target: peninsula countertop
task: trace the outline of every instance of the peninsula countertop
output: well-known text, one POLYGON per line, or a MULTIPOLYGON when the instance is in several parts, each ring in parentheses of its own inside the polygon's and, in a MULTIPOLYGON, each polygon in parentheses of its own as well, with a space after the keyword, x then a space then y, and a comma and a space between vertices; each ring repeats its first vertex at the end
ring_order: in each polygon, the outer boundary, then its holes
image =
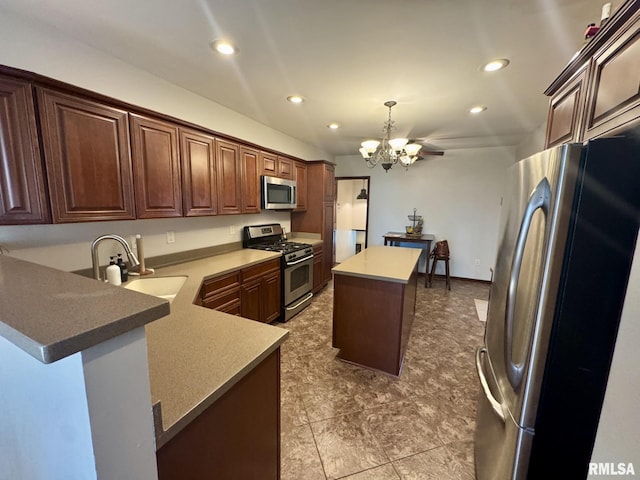
POLYGON ((248 249, 242 249, 228 253, 157 269, 154 276, 187 275, 187 280, 171 304, 171 314, 146 326, 151 394, 154 407, 156 427, 156 448, 159 448, 206 409, 277 348, 288 336, 288 330, 201 307, 193 304, 203 280, 212 277, 280 257, 280 253, 248 249))
POLYGON ((414 270, 421 253, 421 249, 401 247, 381 246, 370 246, 361 252, 349 258, 332 269, 333 273, 339 275, 346 275, 365 278, 369 279, 386 281, 398 283, 408 283, 414 270))
POLYGON ((51 363, 91 347, 153 321, 169 313, 168 301, 130 291, 70 273, 0 254, 0 334, 25 352, 44 363, 51 363))

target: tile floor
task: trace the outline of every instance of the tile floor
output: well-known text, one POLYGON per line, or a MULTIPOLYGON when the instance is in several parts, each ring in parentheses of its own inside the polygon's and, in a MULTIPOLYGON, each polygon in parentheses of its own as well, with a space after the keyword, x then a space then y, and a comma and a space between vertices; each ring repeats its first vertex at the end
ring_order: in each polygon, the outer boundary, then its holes
POLYGON ((281 412, 282 430, 282 480, 392 480, 406 479, 471 480, 475 478, 473 464, 473 440, 475 409, 478 391, 474 357, 476 348, 482 344, 484 324, 478 320, 474 300, 488 298, 489 284, 453 279, 451 292, 444 289, 444 282, 434 281, 433 288, 426 289, 419 278, 415 318, 402 373, 396 378, 342 362, 336 358, 337 350, 331 347, 333 293, 331 284, 318 294, 310 307, 281 327, 290 329, 290 336, 282 348, 281 412))

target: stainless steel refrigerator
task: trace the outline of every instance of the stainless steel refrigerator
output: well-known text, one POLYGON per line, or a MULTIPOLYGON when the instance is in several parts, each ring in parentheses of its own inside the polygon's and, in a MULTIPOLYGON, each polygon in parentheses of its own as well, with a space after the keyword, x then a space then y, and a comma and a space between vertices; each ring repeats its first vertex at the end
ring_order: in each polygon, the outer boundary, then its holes
POLYGON ((606 385, 637 236, 640 216, 640 146, 633 138, 607 138, 580 144, 570 144, 548 150, 518 162, 508 170, 509 193, 503 200, 499 244, 490 295, 484 343, 475 356, 481 387, 475 434, 475 464, 477 480, 540 479, 561 478, 565 480, 586 478, 606 385))

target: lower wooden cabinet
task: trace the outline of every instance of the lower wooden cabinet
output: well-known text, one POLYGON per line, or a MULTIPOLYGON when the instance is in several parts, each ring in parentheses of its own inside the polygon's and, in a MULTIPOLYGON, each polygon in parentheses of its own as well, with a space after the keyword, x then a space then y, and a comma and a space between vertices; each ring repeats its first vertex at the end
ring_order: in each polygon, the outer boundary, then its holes
POLYGON ((183 430, 157 451, 158 480, 200 480, 205 479, 228 480, 276 480, 280 478, 280 352, 279 347, 259 364, 183 430))
POLYGON ((281 308, 281 284, 280 259, 274 259, 251 267, 213 278, 204 281, 198 297, 197 303, 202 306, 266 323, 272 322, 280 316, 281 308))
POLYGON ((322 245, 314 246, 313 273, 313 293, 315 293, 322 289, 326 283, 324 280, 324 260, 323 249, 322 245))
POLYGON ((254 320, 269 323, 279 317, 281 304, 281 290, 280 259, 263 263, 257 266, 242 270, 241 300, 241 316, 254 320))

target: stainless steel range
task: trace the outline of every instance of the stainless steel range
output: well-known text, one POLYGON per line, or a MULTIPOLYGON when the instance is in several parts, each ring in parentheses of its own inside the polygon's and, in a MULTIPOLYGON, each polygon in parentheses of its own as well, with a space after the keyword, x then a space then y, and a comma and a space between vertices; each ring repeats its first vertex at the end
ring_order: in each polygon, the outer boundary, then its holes
POLYGON ((246 226, 243 231, 243 247, 278 252, 282 252, 281 271, 282 283, 281 287, 283 309, 280 317, 281 321, 287 321, 309 305, 313 296, 312 290, 313 282, 313 248, 310 244, 287 241, 284 237, 284 232, 280 224, 264 224, 266 225, 246 226))

